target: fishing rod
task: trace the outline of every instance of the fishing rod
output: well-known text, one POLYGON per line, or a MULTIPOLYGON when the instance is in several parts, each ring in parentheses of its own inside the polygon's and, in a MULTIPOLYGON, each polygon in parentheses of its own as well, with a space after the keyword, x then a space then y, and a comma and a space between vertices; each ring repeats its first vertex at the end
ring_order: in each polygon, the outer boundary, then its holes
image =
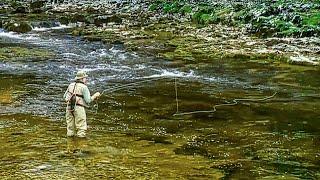
MULTIPOLYGON (((116 86, 111 88, 104 89, 101 93, 100 95, 102 95, 106 92, 113 92, 124 89, 128 88, 132 86, 137 85, 142 83, 154 81, 168 78, 169 77, 162 76, 160 77, 150 78, 146 80, 135 82, 123 85, 116 86)), ((99 105, 98 106, 98 102, 97 101, 94 105, 96 113, 97 113, 99 105)))
POLYGON ((132 86, 147 82, 148 82, 164 79, 169 77, 162 76, 162 77, 151 78, 146 80, 135 82, 123 85, 116 86, 111 88, 106 89, 101 92, 101 95, 105 93, 106 92, 113 92, 119 90, 125 89, 132 86))

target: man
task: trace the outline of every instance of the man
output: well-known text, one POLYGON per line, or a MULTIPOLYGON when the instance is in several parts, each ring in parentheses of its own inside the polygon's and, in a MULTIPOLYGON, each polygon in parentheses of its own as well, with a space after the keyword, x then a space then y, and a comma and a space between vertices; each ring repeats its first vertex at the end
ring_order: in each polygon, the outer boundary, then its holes
POLYGON ((66 113, 67 131, 67 136, 70 137, 76 136, 81 138, 86 137, 87 124, 86 119, 86 115, 85 108, 88 107, 88 104, 93 101, 97 99, 100 95, 100 94, 101 93, 97 92, 92 96, 90 96, 90 92, 86 84, 88 80, 87 79, 88 75, 83 71, 78 71, 75 78, 75 82, 72 82, 68 87, 64 95, 64 98, 67 103, 66 113))

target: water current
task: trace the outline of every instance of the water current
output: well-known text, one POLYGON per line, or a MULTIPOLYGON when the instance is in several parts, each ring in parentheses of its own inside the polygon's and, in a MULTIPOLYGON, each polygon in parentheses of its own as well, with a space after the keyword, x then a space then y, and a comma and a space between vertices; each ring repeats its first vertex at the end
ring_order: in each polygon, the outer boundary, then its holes
POLYGON ((235 59, 220 59, 212 62, 192 63, 177 63, 141 53, 126 51, 122 44, 104 44, 100 42, 91 42, 69 35, 67 26, 48 29, 39 28, 27 34, 17 34, 0 30, 0 47, 16 47, 37 48, 49 51, 55 55, 50 58, 20 58, 8 60, 0 60, 0 93, 2 94, 0 102, 1 166, 0 175, 5 178, 74 179, 102 178, 117 179, 282 179, 315 179, 320 178, 320 124, 319 67, 299 66, 265 60, 235 59), (92 93, 132 83, 147 81, 114 91, 106 91, 96 105, 92 104, 87 111, 89 130, 87 140, 67 139, 65 135, 64 104, 62 97, 68 85, 73 79, 76 71, 82 69, 89 73, 89 88, 92 93), (235 98, 260 99, 275 93, 275 97, 264 101, 241 101, 238 105, 218 107, 215 113, 199 113, 182 116, 172 116, 177 112, 186 112, 210 110, 217 104, 231 104, 235 98))

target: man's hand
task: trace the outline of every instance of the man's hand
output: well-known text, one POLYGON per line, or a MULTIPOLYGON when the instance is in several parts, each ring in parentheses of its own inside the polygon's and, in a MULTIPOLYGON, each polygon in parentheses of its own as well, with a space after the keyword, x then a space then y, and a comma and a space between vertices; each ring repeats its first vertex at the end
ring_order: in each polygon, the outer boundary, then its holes
POLYGON ((94 100, 98 99, 101 95, 100 92, 96 92, 92 97, 93 97, 93 101, 94 100))

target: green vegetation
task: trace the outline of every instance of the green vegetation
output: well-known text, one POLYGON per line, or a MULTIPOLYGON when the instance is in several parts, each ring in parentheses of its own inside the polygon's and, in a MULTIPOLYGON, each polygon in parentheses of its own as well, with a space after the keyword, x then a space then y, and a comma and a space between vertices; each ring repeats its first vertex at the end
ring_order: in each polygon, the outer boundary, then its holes
POLYGON ((184 15, 191 15, 193 22, 201 25, 205 25, 213 23, 218 23, 246 28, 251 33, 263 36, 278 36, 282 37, 284 36, 303 37, 318 36, 320 33, 320 1, 288 0, 273 1, 269 0, 263 2, 250 5, 250 3, 231 3, 225 4, 221 3, 207 4, 201 3, 191 4, 187 1, 179 0, 172 1, 166 0, 159 0, 150 5, 149 11, 159 11, 165 13, 178 13, 184 15))
POLYGON ((53 53, 50 52, 46 50, 40 49, 29 48, 19 47, 3 47, 1 48, 0 49, 0 60, 10 60, 19 58, 47 58, 53 56, 53 53))

